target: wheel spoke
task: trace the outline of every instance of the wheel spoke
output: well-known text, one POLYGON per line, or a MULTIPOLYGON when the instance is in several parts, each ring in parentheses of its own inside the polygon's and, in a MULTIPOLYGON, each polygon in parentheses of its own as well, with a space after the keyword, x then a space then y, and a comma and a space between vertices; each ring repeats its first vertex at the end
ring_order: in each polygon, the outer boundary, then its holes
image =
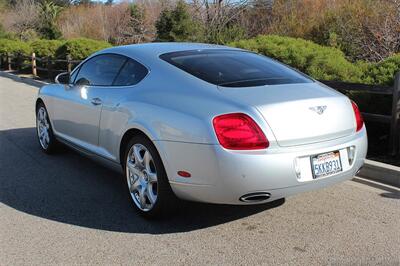
POLYGON ((132 161, 128 160, 127 165, 128 168, 131 174, 138 176, 139 176, 141 172, 140 171, 132 161))
POLYGON ((135 145, 133 147, 133 153, 135 160, 135 162, 141 164, 139 165, 143 166, 143 159, 140 153, 141 149, 139 146, 135 145))
POLYGON ((144 166, 143 164, 144 168, 148 171, 146 172, 150 172, 150 166, 151 156, 148 150, 146 150, 143 157, 143 162, 144 166))
POLYGON ((133 185, 134 190, 139 190, 140 185, 141 185, 139 176, 134 177, 136 176, 134 176, 132 180, 133 181, 132 185, 133 185))
POLYGON ((156 173, 148 172, 149 183, 156 183, 157 181, 157 175, 156 173))
POLYGON ((43 119, 43 111, 42 107, 39 111, 39 119, 42 123, 43 119))
POLYGON ((129 185, 129 189, 130 193, 133 193, 137 191, 137 178, 135 179, 134 177, 130 177, 128 182, 130 183, 129 185))
POLYGON ((142 186, 139 191, 139 202, 141 206, 142 209, 144 209, 146 205, 146 194, 145 196, 146 191, 146 187, 144 186, 142 186))
POLYGON ((156 199, 156 194, 155 196, 153 192, 153 188, 152 184, 149 183, 146 190, 146 195, 152 206, 155 203, 156 199))
POLYGON ((45 135, 44 135, 46 143, 49 143, 50 141, 48 132, 45 132, 45 135))

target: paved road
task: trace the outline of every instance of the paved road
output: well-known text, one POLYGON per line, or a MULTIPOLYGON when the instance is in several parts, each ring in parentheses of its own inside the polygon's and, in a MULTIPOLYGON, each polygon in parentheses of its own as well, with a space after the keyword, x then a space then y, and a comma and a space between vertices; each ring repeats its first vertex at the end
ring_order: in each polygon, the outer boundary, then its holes
POLYGON ((349 181, 330 188, 289 198, 286 201, 254 207, 221 206, 189 203, 183 204, 177 214, 169 219, 160 221, 147 221, 136 215, 131 206, 127 193, 120 176, 69 150, 53 156, 46 156, 39 149, 35 135, 33 106, 37 88, 0 76, 0 265, 33 264, 194 264, 230 265, 235 264, 364 264, 400 265, 400 197, 399 190, 377 184, 365 185, 366 180, 349 181))

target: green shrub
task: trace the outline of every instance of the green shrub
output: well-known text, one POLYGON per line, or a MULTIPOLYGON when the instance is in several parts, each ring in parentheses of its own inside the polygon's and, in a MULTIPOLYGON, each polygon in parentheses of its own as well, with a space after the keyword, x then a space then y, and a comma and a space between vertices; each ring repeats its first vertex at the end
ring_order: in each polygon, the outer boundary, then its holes
POLYGON ((400 53, 395 55, 391 56, 380 62, 376 63, 371 63, 364 66, 365 69, 363 79, 366 83, 376 84, 391 85, 393 84, 393 78, 396 73, 400 70, 400 53))
POLYGON ((36 40, 32 42, 31 41, 31 46, 37 57, 56 57, 56 52, 64 43, 64 41, 58 40, 51 40, 39 39, 41 40, 36 40))
POLYGON ((73 39, 65 41, 65 43, 57 49, 56 54, 58 58, 66 58, 67 54, 71 55, 72 59, 76 60, 80 60, 84 59, 93 53, 97 51, 101 50, 105 48, 111 47, 111 44, 107 43, 108 42, 94 40, 83 38, 79 38, 77 39, 73 39))
POLYGON ((13 54, 20 53, 24 55, 30 55, 32 51, 31 47, 26 43, 21 41, 15 40, 4 39, 0 39, 0 54, 9 53, 13 54))
POLYGON ((322 46, 299 38, 284 37, 273 35, 262 35, 249 40, 243 40, 231 43, 229 45, 257 52, 276 59, 297 69, 308 74, 316 79, 323 80, 338 80, 352 82, 361 82, 362 71, 358 66, 349 62, 341 51, 335 48, 322 46))

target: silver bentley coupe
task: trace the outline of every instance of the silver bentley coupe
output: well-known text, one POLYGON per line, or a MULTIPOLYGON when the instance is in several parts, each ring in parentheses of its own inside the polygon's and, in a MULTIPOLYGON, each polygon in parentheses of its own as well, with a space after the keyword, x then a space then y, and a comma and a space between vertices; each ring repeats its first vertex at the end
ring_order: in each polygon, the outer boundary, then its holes
POLYGON ((64 73, 57 76, 56 83, 42 87, 37 96, 36 107, 38 139, 42 150, 49 154, 55 151, 61 142, 110 167, 123 172, 133 205, 142 215, 151 217, 163 214, 171 207, 176 206, 178 198, 187 200, 223 204, 258 204, 276 200, 298 193, 321 188, 352 178, 363 165, 367 150, 367 135, 363 120, 356 104, 340 93, 281 63, 249 51, 229 47, 203 44, 179 43, 150 43, 109 48, 93 54, 76 67, 70 74, 64 73))

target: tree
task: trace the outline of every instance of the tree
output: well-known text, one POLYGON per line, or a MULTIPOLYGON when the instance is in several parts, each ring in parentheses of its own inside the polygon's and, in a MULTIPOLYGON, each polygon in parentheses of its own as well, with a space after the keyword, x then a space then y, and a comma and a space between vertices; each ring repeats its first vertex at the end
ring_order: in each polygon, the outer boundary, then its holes
POLYGON ((39 5, 33 0, 21 0, 17 2, 16 1, 15 5, 2 15, 2 23, 5 30, 9 32, 14 33, 16 37, 20 38, 22 40, 29 40, 38 37, 36 30, 39 23, 39 5))
POLYGON ((145 22, 145 13, 143 7, 137 4, 131 3, 128 8, 129 10, 129 20, 127 24, 126 29, 123 33, 123 43, 140 43, 144 41, 145 37, 146 30, 144 22, 145 22))
MULTIPOLYGON (((204 25, 204 41, 211 43, 217 43, 221 44, 246 37, 244 26, 248 25, 247 21, 241 20, 240 19, 243 15, 246 9, 250 8, 249 0, 193 0, 192 9, 193 16, 204 25)), ((257 27, 261 29, 260 21, 257 21, 257 27)), ((264 12, 263 16, 268 16, 264 12)))
POLYGON ((40 17, 41 21, 39 31, 45 39, 57 39, 61 37, 61 33, 57 27, 56 22, 56 20, 62 9, 61 7, 57 5, 53 2, 49 0, 46 0, 41 3, 40 8, 40 17))
POLYGON ((177 4, 175 8, 171 10, 167 9, 162 10, 158 20, 156 21, 157 37, 156 39, 159 41, 199 41, 201 38, 202 28, 200 24, 192 20, 189 14, 187 5, 184 1, 180 0, 177 4))

